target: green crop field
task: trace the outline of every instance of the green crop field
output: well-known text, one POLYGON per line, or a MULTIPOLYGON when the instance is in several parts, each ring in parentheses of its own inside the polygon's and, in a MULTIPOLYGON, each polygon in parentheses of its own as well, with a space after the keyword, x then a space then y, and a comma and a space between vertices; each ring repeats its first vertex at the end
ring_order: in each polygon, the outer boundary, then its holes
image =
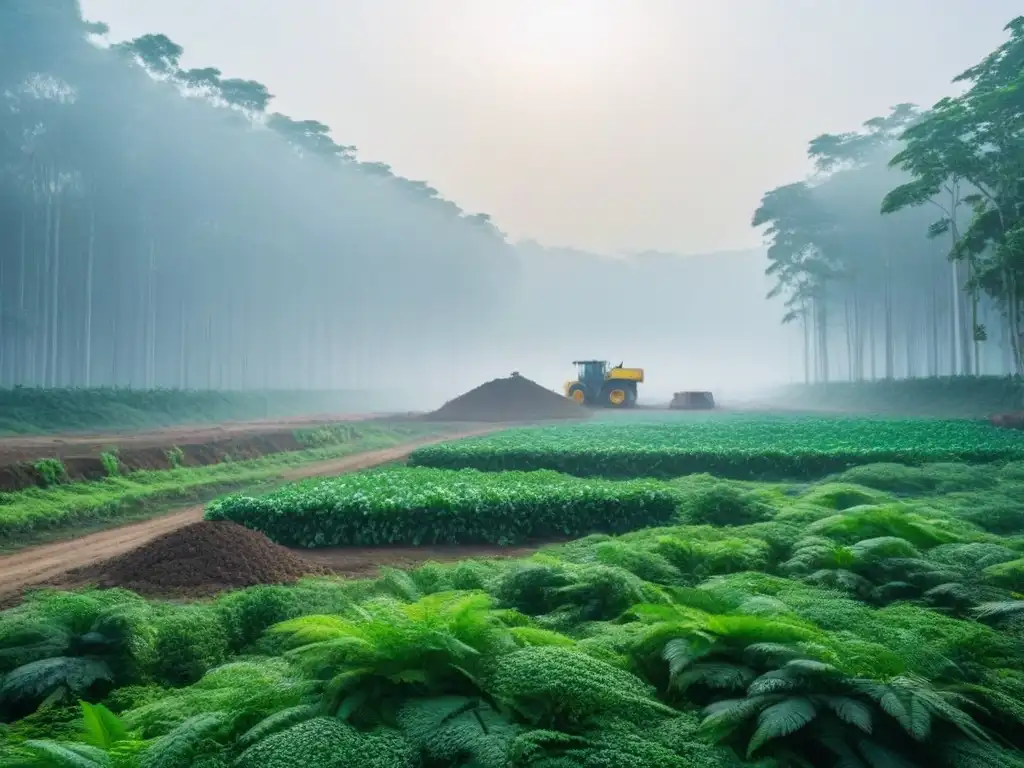
POLYGON ((233 521, 262 532, 280 544, 300 547, 491 543, 504 545, 535 539, 582 535, 595 532, 622 532, 643 526, 664 524, 671 519, 679 502, 676 495, 660 484, 642 481, 622 482, 578 479, 549 471, 484 473, 473 470, 450 471, 425 468, 400 468, 297 483, 263 496, 232 495, 209 505, 207 519, 233 521))
POLYGON ((670 477, 702 472, 738 479, 810 479, 868 463, 894 462, 912 465, 940 462, 983 463, 1024 459, 1024 437, 1019 433, 997 428, 983 422, 722 414, 702 415, 681 414, 560 426, 516 429, 481 438, 432 446, 416 450, 409 461, 413 465, 452 469, 471 468, 488 471, 549 469, 574 475, 616 477, 670 477))
POLYGON ((209 518, 236 520, 290 545, 519 541, 541 535, 561 540, 526 558, 430 563, 370 580, 310 579, 291 586, 259 586, 192 603, 147 600, 127 591, 42 592, 0 615, 0 724, 0 765, 124 768, 773 768, 976 768, 1024 768, 1024 466, 1016 436, 972 423, 727 416, 638 417, 552 428, 520 429, 417 453, 416 460, 503 470, 511 460, 571 469, 587 478, 553 472, 401 467, 290 485, 264 496, 228 496, 208 506, 209 518), (778 473, 780 466, 799 480, 769 482, 723 478, 778 473), (600 475, 660 474, 624 481, 600 475))

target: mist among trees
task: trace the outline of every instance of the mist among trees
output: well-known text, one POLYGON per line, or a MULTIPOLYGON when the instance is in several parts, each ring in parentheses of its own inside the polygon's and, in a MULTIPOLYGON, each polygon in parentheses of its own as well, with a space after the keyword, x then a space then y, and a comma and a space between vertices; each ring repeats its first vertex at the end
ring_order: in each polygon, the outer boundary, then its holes
POLYGON ((5 0, 0 15, 0 386, 118 386, 234 389, 429 388, 448 394, 516 368, 556 387, 577 357, 614 357, 650 369, 649 394, 786 381, 1022 372, 1021 331, 1024 276, 1024 84, 1024 19, 1012 22, 1008 44, 959 79, 968 89, 926 111, 905 103, 848 134, 819 136, 809 144, 814 176, 766 193, 752 221, 767 234, 767 250, 694 256, 652 253, 614 258, 532 243, 510 244, 486 214, 468 214, 426 182, 404 179, 380 163, 366 162, 315 116, 282 116, 266 86, 210 65, 186 70, 181 46, 157 32, 130 41, 110 42, 104 24, 84 21, 76 0, 5 0))
POLYGON ((236 388, 336 387, 356 383, 369 366, 392 376, 428 353, 454 358, 482 344, 503 310, 503 288, 514 268, 507 243, 485 215, 468 215, 425 183, 397 177, 384 165, 358 162, 354 148, 337 143, 322 122, 273 113, 273 97, 261 83, 226 76, 214 67, 181 69, 182 48, 159 33, 112 46, 104 42, 104 26, 84 22, 75 0, 6 0, 0 10, 0 385, 83 386, 110 385, 236 388))
POLYGON ((784 322, 797 322, 803 331, 805 379, 815 380, 1024 373, 1022 310, 1024 306, 1024 16, 1008 24, 1009 40, 980 63, 954 79, 966 89, 961 96, 946 98, 927 111, 904 103, 850 133, 821 135, 810 142, 808 152, 817 172, 811 179, 773 189, 765 195, 753 218, 753 226, 764 227, 769 240, 769 273, 777 282, 771 296, 785 300, 784 322))

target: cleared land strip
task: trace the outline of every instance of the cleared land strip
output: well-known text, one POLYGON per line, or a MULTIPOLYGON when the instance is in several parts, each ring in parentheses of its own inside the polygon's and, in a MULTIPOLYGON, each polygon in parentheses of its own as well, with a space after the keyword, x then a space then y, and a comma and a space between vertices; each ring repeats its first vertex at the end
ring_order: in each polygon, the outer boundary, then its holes
MULTIPOLYGON (((194 505, 153 519, 94 533, 77 539, 34 547, 0 558, 0 597, 18 592, 31 585, 51 580, 67 570, 92 564, 131 550, 161 535, 202 519, 204 505, 194 505)), ((287 481, 319 476, 329 476, 362 470, 404 459, 414 450, 423 446, 490 433, 502 429, 500 424, 411 442, 391 448, 363 453, 289 469, 280 475, 287 481)))
POLYGON ((199 444, 227 439, 257 435, 267 435, 330 424, 364 421, 382 418, 385 414, 321 414, 323 415, 241 422, 227 422, 213 425, 205 424, 184 425, 136 432, 114 432, 101 434, 69 433, 0 437, 0 465, 21 461, 29 461, 46 456, 93 455, 112 448, 125 449, 163 448, 183 444, 199 444))

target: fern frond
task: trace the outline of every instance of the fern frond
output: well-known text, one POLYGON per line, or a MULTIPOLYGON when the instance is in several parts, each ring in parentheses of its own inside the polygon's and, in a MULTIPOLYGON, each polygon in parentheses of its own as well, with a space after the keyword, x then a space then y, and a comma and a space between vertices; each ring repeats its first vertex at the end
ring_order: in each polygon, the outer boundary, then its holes
POLYGON ((359 634, 357 625, 339 616, 315 615, 310 615, 284 621, 270 627, 269 632, 273 634, 288 635, 297 646, 301 646, 344 638, 359 634))
POLYGON ((520 647, 527 646, 554 645, 569 647, 575 645, 576 641, 563 634, 549 630, 530 626, 511 627, 510 634, 520 647))
POLYGON ((742 690, 754 679, 755 673, 750 668, 723 662, 696 663, 674 678, 670 684, 679 691, 683 692, 693 685, 698 683, 713 689, 725 689, 742 690))
POLYGON ((17 668, 6 675, 0 685, 0 701, 41 699, 56 689, 62 687, 67 689, 71 695, 78 697, 97 681, 113 681, 113 674, 106 662, 79 657, 57 657, 32 662, 17 668))
POLYGON ((766 707, 783 700, 783 696, 771 695, 760 695, 737 699, 721 700, 710 705, 704 709, 705 716, 699 727, 699 732, 711 735, 718 740, 722 740, 752 717, 766 707))
POLYGON ((785 644, 764 642, 765 643, 755 643, 747 646, 744 650, 744 654, 747 660, 774 663, 783 663, 799 656, 801 652, 785 644))
POLYGON ((699 645, 687 638, 677 638, 667 642, 662 651, 662 659, 668 663, 670 679, 674 679, 709 650, 710 644, 703 643, 699 645))
POLYGON ((239 737, 239 744, 242 748, 246 748, 267 737, 286 728, 317 716, 319 712, 319 707, 312 705, 299 705, 281 710, 263 719, 239 737))
POLYGON ((504 768, 508 763, 508 753, 512 742, 521 730, 478 699, 451 696, 408 702, 399 713, 398 720, 407 738, 430 758, 440 764, 462 765, 467 758, 472 760, 471 764, 483 768, 504 768))
POLYGON ((747 746, 747 759, 751 758, 763 745, 772 740, 784 737, 796 732, 816 718, 817 710, 812 701, 806 698, 792 698, 771 705, 761 711, 758 718, 758 725, 747 746))
POLYGON ((85 745, 71 745, 42 740, 28 740, 23 746, 34 754, 40 762, 48 768, 110 768, 111 760, 103 750, 85 745))
POLYGON ((758 677, 750 683, 747 692, 749 696, 759 696, 771 694, 778 694, 795 691, 801 687, 801 681, 790 674, 784 669, 770 671, 758 677))
POLYGON ((856 727, 865 733, 871 734, 873 729, 871 708, 858 700, 845 696, 811 696, 812 700, 828 708, 844 722, 856 727))
POLYGON ((224 713, 215 712, 197 715, 186 720, 164 736, 160 737, 142 753, 140 768, 188 768, 200 742, 223 725, 228 718, 224 713))
POLYGON ((102 704, 91 704, 82 700, 80 704, 83 716, 84 742, 92 746, 103 749, 108 749, 118 742, 128 738, 128 731, 121 719, 102 704))
POLYGON ((974 612, 974 616, 979 620, 998 620, 1013 617, 1024 614, 1024 600, 1011 600, 1009 601, 997 601, 984 603, 978 606, 974 612))

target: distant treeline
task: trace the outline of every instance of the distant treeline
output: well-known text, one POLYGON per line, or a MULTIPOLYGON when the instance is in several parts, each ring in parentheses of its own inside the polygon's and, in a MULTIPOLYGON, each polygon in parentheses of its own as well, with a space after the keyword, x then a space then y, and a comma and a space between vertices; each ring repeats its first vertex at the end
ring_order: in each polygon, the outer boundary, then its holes
POLYGON ((259 82, 227 76, 215 67, 183 68, 181 47, 160 33, 110 45, 104 25, 84 22, 76 0, 3 0, 0 11, 0 385, 179 387, 184 388, 335 388, 355 386, 371 366, 394 373, 416 354, 455 357, 487 343, 503 311, 503 288, 513 272, 510 248, 486 215, 469 215, 426 183, 402 178, 382 164, 357 161, 354 147, 336 142, 325 124, 272 112, 270 91, 259 82))
POLYGON ((795 408, 847 410, 854 412, 870 412, 888 415, 904 415, 961 418, 986 418, 997 414, 1024 411, 1024 379, 1016 376, 959 376, 915 379, 902 379, 854 382, 834 382, 789 386, 777 392, 777 402, 795 408))
POLYGON ((85 389, 40 389, 20 387, 0 390, 0 435, 45 433, 63 431, 105 431, 156 428, 177 425, 281 418, 306 415, 360 413, 401 409, 401 396, 381 393, 316 391, 196 391, 163 389, 141 390, 107 388, 85 389))

